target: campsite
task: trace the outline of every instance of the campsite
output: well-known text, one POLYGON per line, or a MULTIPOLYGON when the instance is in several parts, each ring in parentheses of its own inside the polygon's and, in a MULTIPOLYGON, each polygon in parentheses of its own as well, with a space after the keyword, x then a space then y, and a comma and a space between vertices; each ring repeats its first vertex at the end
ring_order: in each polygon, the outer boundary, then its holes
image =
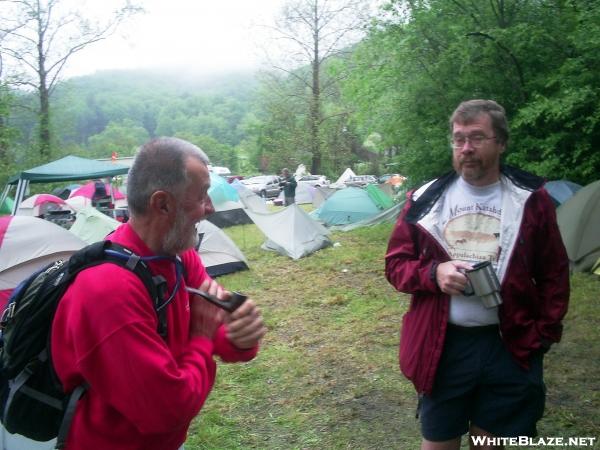
MULTIPOLYGON (((540 0, 264 0, 258 1, 126 0, 78 2, 71 0, 0 0, 0 314, 0 449, 5 450, 48 450, 70 433, 71 445, 81 449, 206 450, 412 450, 420 447, 429 419, 434 439, 457 447, 458 436, 480 421, 493 436, 529 434, 551 439, 579 439, 583 445, 506 445, 506 449, 600 447, 600 0, 540 0), (201 259, 208 275, 227 289, 252 297, 238 313, 254 319, 223 326, 200 310, 218 308, 219 287, 198 270, 201 259), (99 264, 111 259, 140 275, 152 301, 144 303, 136 279, 108 264, 80 276, 63 304, 56 301, 84 261, 99 264), (432 413, 437 395, 418 398, 417 391, 450 394, 441 414, 432 413), (102 241, 110 234, 132 247, 120 253, 102 241), (33 419, 29 402, 50 407, 33 419), (214 378, 213 355, 242 364, 218 362, 218 377, 214 378), (62 350, 46 358, 49 343, 62 350), (254 359, 264 323, 268 330, 254 359), (47 378, 55 361, 61 375, 47 378), (199 159, 181 157, 184 146, 199 159), (463 338, 461 349, 450 355, 454 343, 463 338), (467 392, 456 397, 448 385, 467 392), (503 395, 517 385, 520 395, 503 395), (488 297, 501 304, 488 309, 488 297)), ((461 449, 470 448, 464 434, 461 449)))
MULTIPOLYGON (((248 191, 215 181, 213 193, 215 201, 241 210, 234 217, 246 216, 245 223, 228 222, 219 228, 207 220, 198 228, 207 263, 214 267, 213 273, 226 288, 250 295, 260 304, 269 330, 257 359, 242 366, 220 364, 217 383, 203 410, 193 423, 185 449, 322 449, 380 449, 417 448, 420 441, 418 423, 415 419, 416 395, 412 386, 399 372, 397 357, 400 322, 408 307, 408 296, 395 292, 383 275, 383 258, 398 208, 394 206, 363 221, 341 226, 334 219, 328 229, 316 227, 314 233, 304 240, 318 241, 314 248, 298 247, 286 237, 295 234, 294 225, 306 230, 308 222, 314 222, 315 205, 306 203, 285 208, 274 206, 248 191), (274 218, 277 232, 268 237, 270 217, 274 218)), ((600 295, 600 277, 587 271, 573 273, 570 309, 566 319, 563 341, 552 349, 546 361, 547 407, 538 430, 541 436, 600 436, 600 393, 597 382, 600 328, 595 304, 600 295)), ((85 208, 78 215, 73 227, 82 229, 79 238, 53 237, 52 243, 65 242, 64 248, 49 249, 52 258, 98 239, 118 225, 117 221, 91 208, 85 208)), ((30 216, 15 216, 19 220, 38 226, 40 221, 68 235, 67 230, 30 216)), ((349 211, 340 215, 340 206, 336 199, 334 217, 349 218, 357 202, 351 201, 349 211)), ((0 280, 7 281, 6 273, 15 279, 15 273, 0 267, 0 280)), ((49 231, 29 231, 39 237, 46 237, 49 231)), ((590 202, 589 188, 583 191, 585 203, 590 202)), ((314 203, 323 206, 323 198, 317 195, 314 203)), ((20 260, 12 264, 22 271, 24 266, 20 260)), ((577 241, 577 251, 589 254, 577 241)))

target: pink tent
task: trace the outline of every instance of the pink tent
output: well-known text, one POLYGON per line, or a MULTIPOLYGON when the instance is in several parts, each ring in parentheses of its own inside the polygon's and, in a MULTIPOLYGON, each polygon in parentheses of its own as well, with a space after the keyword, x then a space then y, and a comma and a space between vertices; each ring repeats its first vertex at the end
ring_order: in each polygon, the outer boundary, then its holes
POLYGON ((36 194, 22 201, 17 211, 17 215, 36 216, 40 216, 52 210, 70 209, 63 199, 51 194, 36 194))
MULTIPOLYGON (((70 198, 78 196, 82 196, 87 198, 92 199, 95 193, 95 182, 90 182, 85 184, 71 193, 69 197, 70 198)), ((112 186, 113 196, 114 200, 126 199, 125 195, 121 192, 114 186, 112 186)), ((107 195, 110 195, 111 184, 105 183, 105 188, 107 195)))
POLYGON ((20 216, 1 216, 0 221, 0 311, 4 310, 5 304, 13 289, 25 278, 44 266, 57 259, 66 258, 87 244, 69 231, 53 223, 36 217, 20 216))

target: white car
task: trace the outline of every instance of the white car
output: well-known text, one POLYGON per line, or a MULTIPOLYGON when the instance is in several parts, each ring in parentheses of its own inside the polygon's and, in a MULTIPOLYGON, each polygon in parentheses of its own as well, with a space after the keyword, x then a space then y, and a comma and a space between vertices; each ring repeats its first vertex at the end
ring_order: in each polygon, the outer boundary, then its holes
POLYGON ((261 176, 256 176, 241 180, 241 183, 245 185, 249 189, 258 195, 264 198, 270 198, 277 197, 282 189, 279 184, 280 180, 279 177, 274 175, 263 175, 261 176))
POLYGON ((330 182, 325 175, 307 175, 300 177, 297 181, 304 184, 316 187, 327 186, 331 183, 330 182))

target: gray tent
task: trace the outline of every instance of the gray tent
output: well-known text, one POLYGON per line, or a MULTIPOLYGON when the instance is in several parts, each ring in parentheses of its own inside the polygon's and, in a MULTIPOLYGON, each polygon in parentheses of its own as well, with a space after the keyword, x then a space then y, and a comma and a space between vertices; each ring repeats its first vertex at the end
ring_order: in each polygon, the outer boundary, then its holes
POLYGON ((295 203, 281 210, 273 213, 260 213, 247 210, 248 214, 267 239, 263 245, 263 249, 275 251, 293 259, 298 259, 308 255, 322 248, 332 245, 328 230, 308 216, 308 214, 295 203))
POLYGON ((200 244, 197 250, 209 275, 215 277, 243 270, 248 270, 247 261, 244 255, 232 240, 220 229, 215 225, 207 220, 203 220, 196 227, 200 237, 200 244))
POLYGON ((129 171, 129 167, 122 165, 109 162, 103 162, 70 155, 60 159, 22 172, 10 179, 0 199, 0 204, 2 204, 12 186, 16 185, 17 189, 14 197, 13 214, 15 214, 27 190, 29 183, 42 183, 81 180, 85 180, 108 177, 125 174, 129 171))
POLYGON ((600 179, 584 187, 568 200, 557 208, 557 219, 561 235, 567 251, 569 259, 575 271, 589 271, 600 256, 600 179))

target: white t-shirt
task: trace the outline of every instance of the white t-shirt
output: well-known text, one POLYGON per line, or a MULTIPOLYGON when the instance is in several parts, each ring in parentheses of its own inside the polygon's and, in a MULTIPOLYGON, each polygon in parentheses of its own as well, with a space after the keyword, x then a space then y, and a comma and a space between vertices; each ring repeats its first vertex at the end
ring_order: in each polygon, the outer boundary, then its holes
MULTIPOLYGON (((460 177, 449 188, 444 201, 441 218, 441 232, 451 259, 464 261, 472 264, 484 261, 490 261, 496 271, 499 252, 502 206, 502 193, 499 181, 493 184, 483 187, 472 186, 460 177)), ((460 326, 478 326, 498 323, 498 317, 497 308, 485 308, 480 298, 476 296, 451 296, 449 322, 460 326)))

